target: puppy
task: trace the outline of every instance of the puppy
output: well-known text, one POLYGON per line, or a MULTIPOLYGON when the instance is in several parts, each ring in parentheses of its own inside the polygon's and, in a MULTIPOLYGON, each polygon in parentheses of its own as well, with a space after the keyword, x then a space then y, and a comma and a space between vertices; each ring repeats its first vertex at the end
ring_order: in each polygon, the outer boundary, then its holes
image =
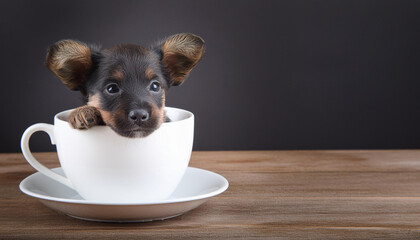
POLYGON ((166 118, 164 110, 165 102, 165 94, 171 86, 178 86, 182 83, 195 65, 201 60, 204 50, 204 42, 202 38, 192 34, 183 33, 171 36, 155 46, 148 48, 129 44, 119 45, 102 50, 95 46, 72 40, 62 40, 49 47, 46 58, 46 65, 70 90, 77 90, 81 92, 87 105, 78 108, 71 112, 68 120, 71 126, 76 129, 86 129, 96 125, 101 125, 105 124, 110 127, 118 134, 125 137, 146 137, 159 128, 166 118))

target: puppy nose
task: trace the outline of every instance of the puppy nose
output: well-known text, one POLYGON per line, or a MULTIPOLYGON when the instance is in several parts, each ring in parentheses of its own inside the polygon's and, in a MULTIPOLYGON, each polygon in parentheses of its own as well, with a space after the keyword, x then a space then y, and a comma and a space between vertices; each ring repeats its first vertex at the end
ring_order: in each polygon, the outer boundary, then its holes
POLYGON ((149 114, 146 110, 142 109, 137 109, 129 112, 129 119, 137 123, 142 122, 144 122, 148 120, 149 118, 149 114))

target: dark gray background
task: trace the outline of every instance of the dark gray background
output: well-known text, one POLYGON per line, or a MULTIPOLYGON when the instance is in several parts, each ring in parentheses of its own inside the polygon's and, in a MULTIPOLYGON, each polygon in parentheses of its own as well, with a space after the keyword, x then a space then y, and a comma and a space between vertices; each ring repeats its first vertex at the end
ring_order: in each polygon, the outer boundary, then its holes
MULTIPOLYGON (((0 1, 1 117, 0 152, 18 152, 20 137, 26 127, 39 122, 52 123, 54 113, 81 105, 78 93, 67 90, 43 64, 47 46, 58 40, 68 38, 110 46, 120 43, 150 44, 163 37, 180 32, 191 32, 201 36, 206 40, 207 47, 204 59, 199 63, 183 86, 172 88, 167 97, 167 105, 190 110, 196 114, 195 150, 290 149, 355 149, 420 148, 420 124, 420 1, 187 1, 13 1, 0 1)), ((31 142, 32 151, 53 151, 45 134, 36 134, 31 142)))

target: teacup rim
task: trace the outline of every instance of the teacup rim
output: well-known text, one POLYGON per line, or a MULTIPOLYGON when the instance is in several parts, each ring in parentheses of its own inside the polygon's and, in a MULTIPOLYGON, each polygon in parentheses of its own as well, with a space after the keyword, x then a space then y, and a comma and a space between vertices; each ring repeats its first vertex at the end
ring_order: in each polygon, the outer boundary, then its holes
MULTIPOLYGON (((180 120, 175 121, 163 122, 161 125, 161 126, 174 124, 183 122, 188 120, 194 117, 194 114, 190 111, 184 109, 172 107, 165 106, 164 109, 166 113, 166 110, 179 111, 187 114, 189 115, 185 118, 180 120)), ((76 108, 70 109, 64 110, 54 115, 54 122, 56 123, 58 122, 63 123, 67 123, 67 121, 59 117, 62 115, 68 113, 74 110, 76 108)), ((105 125, 99 125, 94 127, 100 127, 108 127, 105 125)))

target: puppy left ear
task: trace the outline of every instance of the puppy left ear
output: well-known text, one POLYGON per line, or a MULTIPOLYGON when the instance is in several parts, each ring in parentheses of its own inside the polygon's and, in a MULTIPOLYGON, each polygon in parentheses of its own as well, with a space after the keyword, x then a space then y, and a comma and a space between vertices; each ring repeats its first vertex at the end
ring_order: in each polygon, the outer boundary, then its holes
POLYGON ((169 81, 170 85, 175 86, 182 84, 185 79, 192 69, 201 59, 203 55, 204 51, 204 41, 201 37, 191 34, 185 33, 177 34, 169 37, 161 44, 160 49, 162 53, 162 62, 163 66, 168 73, 169 81))
POLYGON ((63 40, 56 43, 49 47, 46 58, 46 65, 62 82, 65 85, 72 90, 81 90, 93 66, 92 56, 92 52, 90 47, 86 44, 78 41, 70 40, 63 40))

